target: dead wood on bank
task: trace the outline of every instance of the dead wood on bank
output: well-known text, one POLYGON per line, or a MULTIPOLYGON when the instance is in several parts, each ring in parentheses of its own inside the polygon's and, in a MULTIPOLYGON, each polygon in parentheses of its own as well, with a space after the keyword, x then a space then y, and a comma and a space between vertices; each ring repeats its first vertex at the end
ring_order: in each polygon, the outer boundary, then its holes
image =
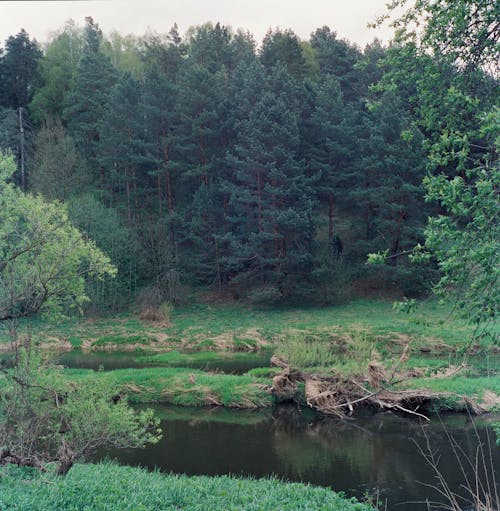
MULTIPOLYGON (((432 392, 424 389, 398 390, 394 388, 394 384, 399 383, 412 376, 402 372, 398 372, 397 368, 404 360, 404 355, 388 373, 383 366, 374 360, 369 363, 367 374, 362 377, 353 376, 347 377, 332 371, 332 376, 326 376, 303 372, 292 368, 284 361, 274 355, 271 360, 272 364, 281 368, 282 372, 274 377, 271 392, 281 400, 291 400, 296 397, 299 383, 304 383, 306 401, 309 406, 327 415, 342 417, 351 416, 355 409, 361 406, 368 406, 384 410, 394 410, 418 417, 430 421, 426 415, 418 411, 422 406, 438 398, 449 397, 455 394, 432 392)), ((484 413, 485 409, 468 398, 464 398, 467 408, 473 413, 477 414, 484 413)))

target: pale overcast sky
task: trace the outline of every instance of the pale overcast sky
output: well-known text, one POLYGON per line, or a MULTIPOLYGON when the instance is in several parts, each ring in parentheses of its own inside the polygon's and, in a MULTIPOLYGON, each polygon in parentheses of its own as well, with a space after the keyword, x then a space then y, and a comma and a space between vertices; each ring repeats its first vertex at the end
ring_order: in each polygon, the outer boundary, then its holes
POLYGON ((17 33, 23 28, 40 42, 46 41, 50 32, 61 27, 65 21, 71 18, 81 25, 85 16, 92 16, 107 35, 114 29, 124 34, 144 35, 148 28, 160 33, 168 31, 176 21, 182 34, 191 26, 210 21, 231 25, 235 29, 239 28, 248 29, 259 43, 269 27, 292 28, 302 39, 307 39, 315 28, 327 25, 342 38, 346 38, 362 47, 377 37, 387 43, 391 34, 387 27, 375 30, 367 28, 367 24, 385 11, 386 0, 174 0, 101 0, 79 1, 10 1, 0 0, 0 43, 2 47, 6 38, 17 33))

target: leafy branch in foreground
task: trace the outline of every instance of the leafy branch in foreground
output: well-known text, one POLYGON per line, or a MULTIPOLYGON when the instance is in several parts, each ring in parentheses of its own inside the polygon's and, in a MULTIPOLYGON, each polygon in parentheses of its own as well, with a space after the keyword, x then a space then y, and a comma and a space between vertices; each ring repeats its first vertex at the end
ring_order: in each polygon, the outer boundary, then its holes
POLYGON ((44 469, 46 462, 58 462, 57 473, 64 476, 76 461, 89 459, 99 448, 138 448, 150 443, 156 443, 161 437, 158 421, 151 410, 136 412, 120 396, 118 387, 104 380, 98 375, 75 381, 66 378, 62 369, 48 366, 42 362, 38 354, 28 346, 19 350, 16 366, 0 373, 0 463, 13 463, 23 466, 33 466, 44 469))
MULTIPOLYGON (((159 440, 158 422, 151 411, 136 412, 120 399, 117 387, 102 381, 97 381, 98 376, 83 380, 70 381, 61 370, 43 363, 33 346, 31 339, 28 335, 22 343, 12 343, 15 350, 14 367, 0 372, 0 463, 13 463, 44 468, 45 462, 58 461, 58 474, 65 475, 77 460, 89 458, 97 449, 105 447, 140 447, 159 440)), ((9 181, 16 168, 13 158, 0 153, 0 324, 12 325, 20 318, 32 316, 40 312, 56 314, 71 308, 78 308, 88 300, 85 291, 85 281, 88 276, 114 275, 116 270, 108 258, 70 223, 65 208, 58 202, 49 203, 38 197, 26 194, 9 181)))

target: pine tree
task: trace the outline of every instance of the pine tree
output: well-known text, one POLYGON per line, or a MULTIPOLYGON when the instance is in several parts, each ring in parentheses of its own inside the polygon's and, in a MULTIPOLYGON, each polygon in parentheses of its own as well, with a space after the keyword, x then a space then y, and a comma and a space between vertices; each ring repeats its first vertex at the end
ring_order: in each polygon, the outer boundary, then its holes
POLYGON ((228 157, 228 164, 234 171, 233 183, 226 182, 226 187, 230 193, 231 250, 232 258, 240 263, 235 281, 260 284, 254 297, 273 299, 288 298, 298 293, 301 283, 306 282, 311 269, 314 233, 312 214, 315 198, 310 179, 306 178, 303 162, 298 160, 299 140, 298 113, 287 107, 288 102, 286 73, 279 68, 270 79, 269 88, 258 100, 247 119, 241 122, 237 144, 228 157))
POLYGON ((129 227, 137 221, 143 201, 144 194, 141 188, 147 192, 151 185, 151 177, 141 172, 143 165, 147 163, 140 106, 140 90, 138 84, 128 73, 120 78, 111 91, 108 101, 108 107, 99 127, 100 136, 97 155, 103 170, 104 181, 109 192, 111 203, 121 207, 125 211, 129 227))
POLYGON ((359 49, 345 40, 338 39, 336 33, 331 31, 329 27, 325 26, 313 32, 310 42, 316 53, 316 58, 319 65, 321 75, 330 75, 336 77, 339 81, 341 86, 343 97, 346 102, 351 102, 357 99, 355 88, 358 77, 358 72, 355 67, 361 56, 359 49))
POLYGON ((96 152, 100 137, 100 125, 105 115, 109 94, 116 79, 116 73, 109 59, 100 50, 102 34, 97 25, 93 22, 92 18, 87 17, 84 38, 84 46, 82 56, 78 64, 74 85, 68 97, 68 104, 64 112, 64 120, 80 154, 87 160, 92 170, 96 171, 99 167, 99 163, 96 159, 96 152))
POLYGON ((425 161, 422 146, 423 139, 421 133, 411 125, 398 96, 390 91, 384 93, 377 102, 373 103, 366 121, 366 138, 360 142, 359 158, 354 166, 354 171, 359 179, 358 186, 349 193, 364 218, 365 231, 356 244, 361 257, 378 250, 387 251, 391 268, 387 271, 391 281, 407 286, 415 292, 421 291, 418 281, 418 268, 413 274, 400 256, 422 240, 427 208, 424 206, 422 180, 425 175, 425 161))
POLYGON ((7 39, 3 54, 0 53, 0 106, 16 110, 27 107, 36 89, 41 83, 41 78, 39 73, 38 62, 42 56, 42 52, 36 40, 31 40, 24 29, 15 36, 11 36, 7 39))
POLYGON ((278 29, 274 31, 270 30, 264 38, 260 52, 260 57, 261 61, 266 68, 270 70, 279 64, 284 66, 290 76, 297 80, 301 80, 306 76, 307 68, 306 62, 298 36, 290 30, 283 31, 278 29))

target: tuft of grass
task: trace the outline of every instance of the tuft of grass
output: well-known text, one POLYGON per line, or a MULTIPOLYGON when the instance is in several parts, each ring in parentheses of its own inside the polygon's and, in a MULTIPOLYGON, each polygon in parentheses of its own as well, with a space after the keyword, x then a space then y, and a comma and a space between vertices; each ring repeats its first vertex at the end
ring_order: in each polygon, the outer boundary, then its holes
POLYGON ((286 483, 274 478, 256 480, 227 476, 214 477, 151 473, 139 468, 120 466, 108 462, 100 464, 76 464, 64 478, 49 474, 39 474, 26 470, 9 467, 2 469, 2 490, 0 494, 0 510, 5 511, 66 511, 86 510, 119 511, 172 511, 181 509, 187 511, 216 511, 230 509, 236 511, 256 511, 276 509, 283 511, 375 511, 371 507, 327 489, 298 483, 286 483))
POLYGON ((260 367, 258 368, 254 368, 248 371, 247 372, 246 374, 250 376, 261 378, 272 378, 278 374, 282 371, 280 368, 274 367, 260 367))
POLYGON ((82 347, 83 343, 83 339, 79 337, 75 336, 69 336, 67 340, 71 345, 73 350, 80 350, 82 347))
POLYGON ((258 347, 257 341, 255 339, 247 338, 243 338, 235 337, 233 340, 233 349, 236 351, 255 351, 258 347))
POLYGON ((333 369, 345 375, 362 374, 366 371, 367 366, 376 351, 376 344, 363 332, 358 332, 346 337, 324 336, 315 336, 299 331, 284 335, 277 346, 276 354, 285 360, 293 367, 304 369, 321 368, 329 370, 333 369))

